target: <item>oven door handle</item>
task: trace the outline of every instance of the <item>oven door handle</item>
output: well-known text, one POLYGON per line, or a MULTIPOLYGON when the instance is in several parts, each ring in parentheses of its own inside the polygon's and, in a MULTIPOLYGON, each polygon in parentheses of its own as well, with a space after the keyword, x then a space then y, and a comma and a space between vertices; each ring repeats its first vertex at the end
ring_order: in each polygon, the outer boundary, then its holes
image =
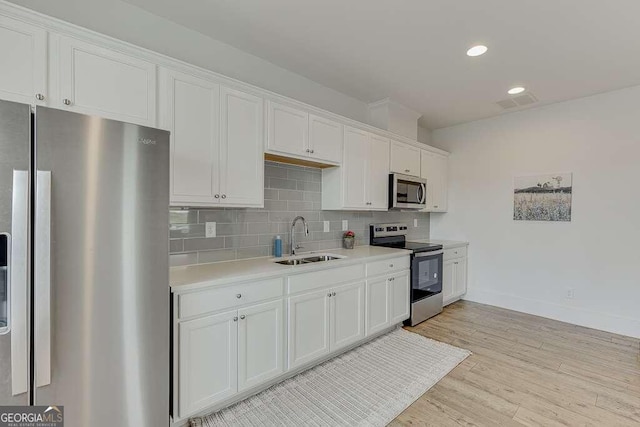
POLYGON ((434 256, 443 255, 444 251, 445 250, 437 250, 439 251, 421 252, 417 253, 413 256, 418 257, 423 257, 434 256))

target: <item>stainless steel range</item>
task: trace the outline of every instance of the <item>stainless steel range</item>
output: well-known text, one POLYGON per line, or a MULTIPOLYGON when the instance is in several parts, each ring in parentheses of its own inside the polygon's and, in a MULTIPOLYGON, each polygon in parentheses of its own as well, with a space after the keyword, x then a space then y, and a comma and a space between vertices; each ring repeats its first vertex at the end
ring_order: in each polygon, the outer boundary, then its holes
POLYGON ((390 224, 370 224, 370 245, 404 249, 412 251, 411 260, 411 316, 404 324, 413 326, 440 313, 443 307, 442 282, 443 260, 443 245, 427 243, 406 241, 406 235, 408 231, 408 225, 400 223, 390 224))

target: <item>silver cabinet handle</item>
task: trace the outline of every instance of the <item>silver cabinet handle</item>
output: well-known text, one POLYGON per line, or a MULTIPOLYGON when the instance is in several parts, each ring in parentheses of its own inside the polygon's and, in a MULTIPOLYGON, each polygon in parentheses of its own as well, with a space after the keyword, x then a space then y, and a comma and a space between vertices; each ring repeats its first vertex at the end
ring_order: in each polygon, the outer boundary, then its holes
POLYGON ((217 199, 221 197, 220 196, 219 194, 215 194, 214 197, 215 198, 217 199))
POLYGON ((51 248, 51 171, 36 171, 35 225, 34 232, 35 254, 34 264, 35 270, 34 285, 35 305, 35 340, 37 344, 35 348, 35 358, 37 387, 45 386, 51 383, 51 271, 51 258, 50 254, 51 248))
POLYGON ((236 315, 234 318, 233 316, 233 321, 236 322, 238 321, 238 317, 236 315))
POLYGON ((434 209, 435 207, 436 209, 440 207, 438 205, 434 205, 434 209))
POLYGON ((392 268, 394 267, 394 264, 390 264, 389 267, 392 268))
POLYGON ((36 99, 40 101, 42 101, 46 98, 45 97, 43 94, 39 93, 37 94, 36 95, 36 99))
POLYGON ((311 151, 311 150, 307 148, 305 151, 308 153, 312 152, 311 151))
POLYGON ((236 293, 236 298, 240 299, 242 296, 242 294, 238 293, 237 295, 236 293))
POLYGON ((243 320, 247 317, 245 315, 241 315, 240 318, 242 320, 243 320))
POLYGON ((29 175, 27 171, 14 170, 13 175, 11 231, 11 258, 8 260, 10 264, 8 273, 9 277, 8 289, 10 298, 8 318, 8 326, 11 331, 11 383, 13 396, 29 391, 27 375, 29 371, 28 339, 27 314, 28 265, 27 261, 28 257, 29 181, 29 175))
POLYGON ((63 99, 63 104, 68 106, 71 105, 71 100, 69 99, 65 99, 67 98, 63 99))
POLYGON ((336 292, 333 292, 332 295, 333 296, 335 297, 336 296, 336 292))
POLYGON ((312 154, 316 152, 312 149, 311 150, 310 152, 312 153, 312 154))
POLYGON ((406 173, 410 172, 410 169, 405 169, 405 172, 408 172, 406 173))
POLYGON ((332 295, 330 291, 327 295, 329 297, 333 296, 332 295))
POLYGON ((222 197, 222 199, 226 199, 227 195, 226 197, 226 194, 224 194, 220 197, 222 197))

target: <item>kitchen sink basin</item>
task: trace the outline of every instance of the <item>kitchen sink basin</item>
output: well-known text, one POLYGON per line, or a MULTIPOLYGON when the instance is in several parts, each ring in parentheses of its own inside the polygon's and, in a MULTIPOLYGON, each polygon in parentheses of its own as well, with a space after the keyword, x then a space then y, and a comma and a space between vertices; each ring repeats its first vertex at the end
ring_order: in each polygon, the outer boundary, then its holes
POLYGON ((322 262, 345 258, 338 256, 323 254, 320 255, 312 255, 304 257, 284 260, 278 261, 274 261, 277 263, 283 265, 291 265, 289 266, 306 264, 318 262, 322 262))

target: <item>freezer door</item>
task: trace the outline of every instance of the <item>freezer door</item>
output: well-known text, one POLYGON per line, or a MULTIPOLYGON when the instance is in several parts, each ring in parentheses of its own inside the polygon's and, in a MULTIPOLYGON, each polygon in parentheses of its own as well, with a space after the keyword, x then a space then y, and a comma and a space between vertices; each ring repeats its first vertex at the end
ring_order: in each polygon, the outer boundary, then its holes
POLYGON ((34 266, 35 402, 39 405, 64 405, 66 426, 119 426, 156 427, 169 425, 169 296, 168 273, 169 132, 52 109, 37 107, 36 112, 36 167, 35 182, 34 266))
POLYGON ((29 194, 30 136, 30 106, 0 100, 0 405, 27 405, 29 401, 29 314, 28 309, 29 287, 29 194))

